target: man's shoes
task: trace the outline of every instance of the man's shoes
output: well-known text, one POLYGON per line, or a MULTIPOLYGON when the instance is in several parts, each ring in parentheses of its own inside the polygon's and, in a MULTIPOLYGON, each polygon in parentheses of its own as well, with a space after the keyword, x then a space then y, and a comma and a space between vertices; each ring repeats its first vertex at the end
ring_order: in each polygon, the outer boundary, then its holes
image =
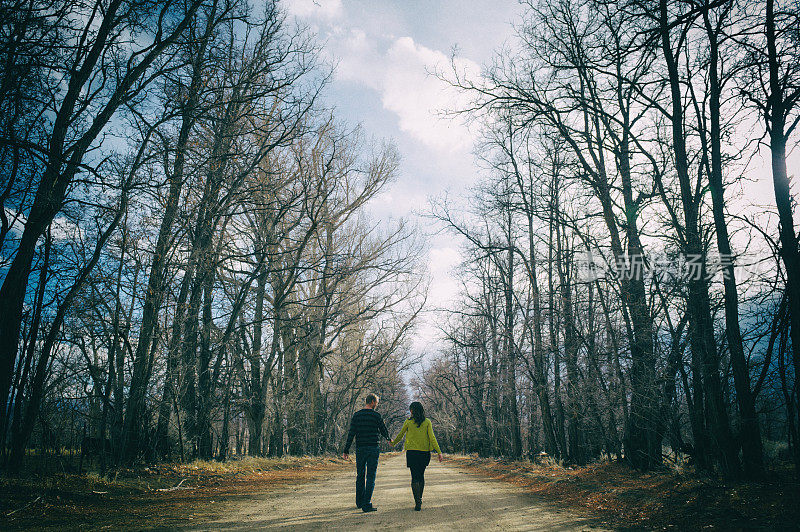
POLYGON ((377 511, 377 507, 374 506, 370 504, 368 505, 362 506, 362 511, 365 513, 377 511))

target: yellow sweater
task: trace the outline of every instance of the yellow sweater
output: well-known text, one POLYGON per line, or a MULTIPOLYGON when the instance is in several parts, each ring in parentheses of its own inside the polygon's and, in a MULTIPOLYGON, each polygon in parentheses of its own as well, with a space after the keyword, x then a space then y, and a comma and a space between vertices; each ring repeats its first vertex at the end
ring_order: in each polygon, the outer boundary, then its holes
POLYGON ((441 451, 435 437, 430 419, 426 418, 419 427, 413 419, 409 419, 405 421, 400 432, 392 442, 392 446, 396 445, 402 438, 406 434, 404 450, 408 450, 429 451, 434 450, 441 455, 441 451))

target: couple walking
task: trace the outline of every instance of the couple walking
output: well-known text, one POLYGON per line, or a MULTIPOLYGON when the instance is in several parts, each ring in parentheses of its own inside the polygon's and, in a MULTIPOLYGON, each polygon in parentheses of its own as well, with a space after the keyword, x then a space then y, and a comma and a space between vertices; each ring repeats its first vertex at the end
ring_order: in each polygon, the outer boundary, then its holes
POLYGON ((353 415, 344 451, 344 458, 349 459, 348 453, 354 437, 356 441, 356 465, 357 469, 356 490, 356 506, 364 512, 374 512, 377 508, 370 503, 374 487, 379 455, 378 436, 383 436, 394 446, 405 436, 406 461, 411 473, 411 485, 416 511, 421 510, 422 498, 424 487, 424 471, 430 461, 430 454, 433 449, 437 452, 439 461, 442 462, 442 454, 433 432, 431 421, 425 417, 423 406, 418 402, 412 402, 410 406, 410 418, 405 421, 399 433, 394 440, 390 440, 388 432, 381 416, 375 409, 378 403, 377 395, 369 394, 365 400, 365 407, 353 415))

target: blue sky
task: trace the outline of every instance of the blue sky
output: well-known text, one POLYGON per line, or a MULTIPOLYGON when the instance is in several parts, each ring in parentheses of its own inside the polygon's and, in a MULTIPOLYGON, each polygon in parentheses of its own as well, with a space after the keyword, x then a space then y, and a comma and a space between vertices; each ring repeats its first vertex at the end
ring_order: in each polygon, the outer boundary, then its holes
MULTIPOLYGON (((416 213, 426 210, 429 198, 446 193, 459 195, 475 183, 480 172, 472 154, 475 131, 460 121, 441 117, 441 110, 457 107, 462 96, 428 73, 445 65, 455 49, 459 67, 476 73, 513 34, 512 26, 522 9, 517 0, 474 1, 434 0, 285 0, 284 5, 289 14, 316 33, 324 45, 326 57, 338 66, 327 94, 327 102, 336 108, 338 118, 350 124, 362 124, 368 136, 393 140, 401 155, 402 161, 398 179, 370 206, 375 217, 385 219, 401 217, 415 219, 416 213)), ((428 267, 431 278, 430 307, 443 307, 456 295, 457 285, 450 272, 459 261, 458 242, 450 235, 436 235, 428 220, 420 224, 429 230, 428 267)), ((435 312, 423 315, 414 343, 418 350, 430 345, 436 340, 435 312)))

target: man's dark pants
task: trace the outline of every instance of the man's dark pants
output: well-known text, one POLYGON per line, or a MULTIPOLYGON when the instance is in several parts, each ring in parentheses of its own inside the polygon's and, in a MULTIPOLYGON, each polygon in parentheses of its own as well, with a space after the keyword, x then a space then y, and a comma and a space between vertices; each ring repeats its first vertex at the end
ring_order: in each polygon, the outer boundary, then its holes
POLYGON ((371 499, 374 488, 379 455, 379 446, 372 447, 356 447, 356 465, 357 469, 356 490, 356 504, 359 508, 371 506, 371 499))

